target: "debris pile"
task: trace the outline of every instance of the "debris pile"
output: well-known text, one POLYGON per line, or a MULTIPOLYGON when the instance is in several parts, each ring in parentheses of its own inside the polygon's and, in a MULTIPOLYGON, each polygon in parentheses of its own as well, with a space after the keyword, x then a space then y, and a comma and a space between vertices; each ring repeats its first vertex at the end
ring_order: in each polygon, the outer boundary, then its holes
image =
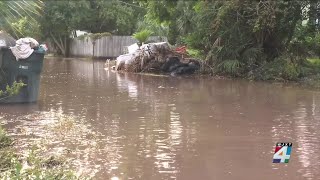
POLYGON ((200 64, 198 60, 190 58, 184 58, 182 54, 172 50, 167 42, 162 42, 160 43, 153 43, 145 44, 140 47, 136 46, 130 46, 129 54, 120 55, 117 59, 115 69, 119 71, 137 72, 160 73, 169 73, 172 75, 176 75, 191 74, 200 68, 200 64))

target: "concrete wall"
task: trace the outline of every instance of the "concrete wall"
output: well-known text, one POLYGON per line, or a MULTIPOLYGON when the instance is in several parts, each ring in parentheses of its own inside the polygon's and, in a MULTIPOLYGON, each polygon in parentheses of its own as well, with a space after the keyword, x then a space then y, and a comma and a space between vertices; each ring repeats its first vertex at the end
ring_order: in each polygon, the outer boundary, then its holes
MULTIPOLYGON (((128 46, 137 42, 137 40, 136 40, 130 36, 110 36, 106 37, 103 37, 97 40, 96 41, 94 48, 94 57, 116 57, 122 54, 128 53, 127 52, 127 46, 128 46)), ((70 55, 72 56, 83 57, 92 57, 93 53, 93 46, 91 38, 86 38, 82 40, 76 38, 71 40, 70 47, 70 55)), ((149 41, 160 42, 167 41, 167 38, 155 36, 149 38, 149 41)))

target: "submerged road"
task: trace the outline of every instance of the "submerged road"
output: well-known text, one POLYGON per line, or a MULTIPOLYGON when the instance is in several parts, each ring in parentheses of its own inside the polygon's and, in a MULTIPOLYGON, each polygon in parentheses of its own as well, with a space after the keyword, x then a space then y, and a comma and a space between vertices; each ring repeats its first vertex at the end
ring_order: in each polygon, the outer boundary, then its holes
POLYGON ((320 92, 287 85, 237 80, 216 80, 209 78, 152 76, 117 73, 104 69, 104 61, 93 61, 46 59, 41 79, 39 102, 35 104, 0 105, 0 118, 11 136, 17 139, 18 149, 26 149, 34 143, 42 143, 47 152, 62 154, 70 158, 70 163, 79 173, 99 179, 169 179, 198 180, 213 179, 221 180, 292 179, 320 179, 320 92), (275 143, 282 142, 293 142, 291 157, 288 164, 272 164, 275 143))

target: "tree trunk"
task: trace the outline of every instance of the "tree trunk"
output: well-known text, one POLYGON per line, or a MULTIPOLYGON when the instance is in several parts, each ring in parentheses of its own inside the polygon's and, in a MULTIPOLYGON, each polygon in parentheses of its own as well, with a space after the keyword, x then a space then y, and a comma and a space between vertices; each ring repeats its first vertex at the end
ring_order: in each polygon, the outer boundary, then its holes
POLYGON ((51 38, 54 42, 54 43, 59 49, 64 57, 67 57, 68 55, 68 49, 69 45, 68 47, 67 37, 65 36, 63 37, 59 35, 58 38, 51 33, 50 34, 51 38))

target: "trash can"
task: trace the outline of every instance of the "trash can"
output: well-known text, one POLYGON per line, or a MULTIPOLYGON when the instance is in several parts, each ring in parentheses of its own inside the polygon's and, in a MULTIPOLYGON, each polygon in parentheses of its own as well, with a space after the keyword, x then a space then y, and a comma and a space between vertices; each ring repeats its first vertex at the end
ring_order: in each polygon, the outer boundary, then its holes
MULTIPOLYGON (((22 87, 18 94, 13 96, 0 99, 0 103, 29 103, 36 102, 38 99, 39 88, 40 80, 40 76, 42 69, 44 56, 44 52, 39 52, 35 50, 27 59, 22 59, 17 61, 15 56, 14 56, 9 48, 2 48, 2 63, 1 68, 5 75, 6 82, 10 86, 15 82, 23 82, 27 86, 22 87)), ((6 84, 3 84, 1 88, 4 89, 6 84)))

